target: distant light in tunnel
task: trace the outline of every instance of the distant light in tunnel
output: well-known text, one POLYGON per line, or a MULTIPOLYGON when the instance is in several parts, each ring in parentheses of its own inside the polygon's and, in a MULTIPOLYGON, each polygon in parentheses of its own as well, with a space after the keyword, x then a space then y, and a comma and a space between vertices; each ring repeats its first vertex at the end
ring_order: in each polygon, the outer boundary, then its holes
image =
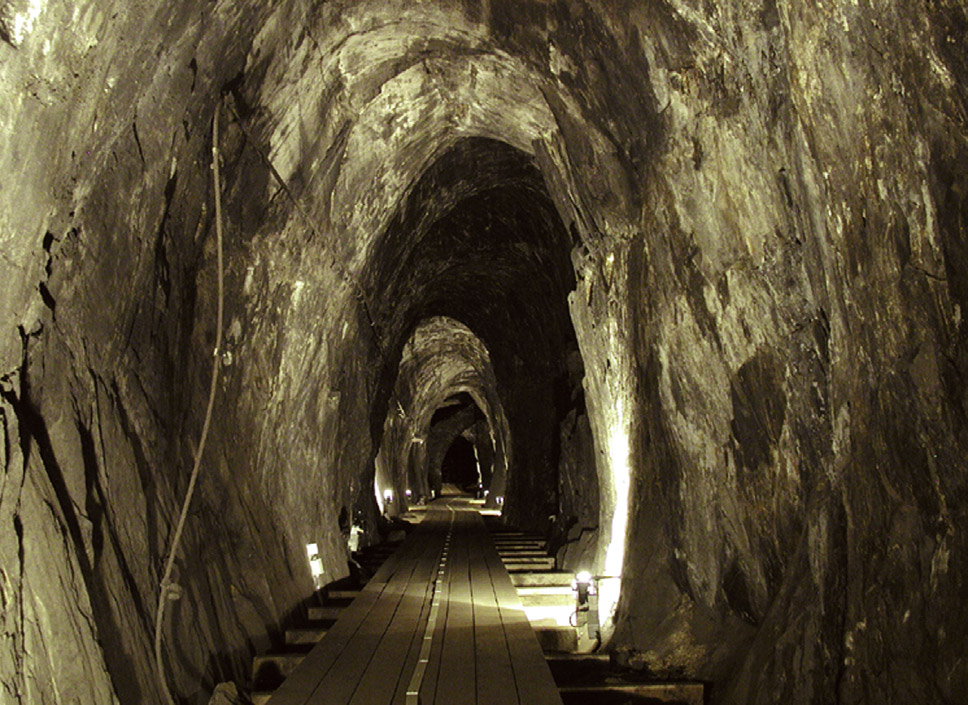
POLYGON ((350 531, 350 535, 347 541, 348 547, 351 553, 356 552, 359 548, 360 537, 363 535, 363 528, 357 524, 353 524, 350 531))
POLYGON ((386 515, 393 500, 393 492, 392 488, 385 488, 381 487, 381 483, 378 479, 374 479, 374 495, 381 514, 386 515))
POLYGON ((376 490, 378 503, 380 506, 381 514, 389 519, 391 505, 393 504, 393 490, 390 488, 382 489, 382 495, 379 488, 377 485, 376 490))

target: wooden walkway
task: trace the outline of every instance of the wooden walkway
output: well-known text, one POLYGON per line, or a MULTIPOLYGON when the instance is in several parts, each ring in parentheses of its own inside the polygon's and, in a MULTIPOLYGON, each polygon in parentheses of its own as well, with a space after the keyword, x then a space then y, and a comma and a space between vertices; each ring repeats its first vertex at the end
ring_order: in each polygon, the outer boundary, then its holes
POLYGON ((477 511, 464 507, 433 507, 397 551, 384 564, 340 618, 269 700, 269 705, 550 705, 561 705, 561 698, 512 582, 477 511))

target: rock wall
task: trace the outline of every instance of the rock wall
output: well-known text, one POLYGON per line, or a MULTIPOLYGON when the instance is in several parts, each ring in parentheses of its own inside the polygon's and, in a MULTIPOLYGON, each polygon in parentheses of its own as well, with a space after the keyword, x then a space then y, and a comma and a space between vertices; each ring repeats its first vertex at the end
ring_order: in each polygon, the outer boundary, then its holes
MULTIPOLYGON (((263 15, 259 4, 217 6, 201 12, 187 4, 84 3, 79 5, 9 2, 1 7, 0 80, 4 88, 0 157, 4 174, 0 226, 2 332, 0 336, 3 448, 0 500, 0 601, 3 605, 0 671, 4 702, 160 702, 150 653, 161 566, 179 499, 184 492, 203 410, 195 400, 207 384, 208 364, 194 366, 192 346, 208 336, 209 357, 212 302, 196 298, 204 244, 211 250, 210 120, 218 90, 241 66, 247 36, 263 15), (204 331, 195 330, 196 313, 205 315, 204 331)), ((283 560, 250 570, 252 556, 274 552, 274 518, 250 480, 233 477, 228 466, 211 454, 187 531, 176 576, 186 593, 171 609, 165 648, 175 690, 187 696, 221 678, 240 674, 254 645, 268 646, 269 632, 300 594, 283 560)))
POLYGON ((631 251, 636 360, 645 413, 636 449, 640 485, 634 494, 644 508, 632 531, 652 552, 636 551, 625 568, 643 576, 624 594, 629 660, 672 672, 687 663, 719 684, 716 697, 735 702, 955 701, 965 691, 964 624, 943 624, 932 615, 964 582, 952 517, 963 511, 965 395, 960 291, 964 204, 937 192, 956 190, 948 164, 964 160, 964 123, 955 82, 965 66, 949 52, 964 12, 935 6, 882 8, 768 5, 764 8, 726 8, 696 25, 690 63, 656 51, 653 84, 666 110, 668 148, 653 168, 647 231, 666 234, 631 251), (960 214, 938 216, 943 201, 960 214))
POLYGON ((247 656, 270 643, 311 584, 302 546, 318 541, 330 578, 346 571, 338 517, 344 507, 375 513, 371 480, 404 345, 420 321, 442 314, 461 320, 487 345, 508 426, 508 514, 520 520, 524 504, 598 530, 573 554, 623 578, 610 647, 632 666, 710 680, 713 702, 957 702, 968 689, 965 547, 968 258, 965 6, 959 2, 642 1, 626 6, 577 0, 410 3, 123 3, 92 0, 71 6, 11 0, 0 5, 0 167, 0 378, 0 467, 0 680, 10 701, 155 702, 160 700, 149 656, 161 566, 201 425, 214 340, 215 258, 210 165, 212 114, 222 104, 227 271, 226 340, 216 419, 177 571, 184 593, 166 624, 165 654, 174 690, 186 698, 245 673, 247 656), (577 345, 583 361, 584 422, 568 369, 577 345), (573 489, 584 472, 598 482, 594 502, 573 489))

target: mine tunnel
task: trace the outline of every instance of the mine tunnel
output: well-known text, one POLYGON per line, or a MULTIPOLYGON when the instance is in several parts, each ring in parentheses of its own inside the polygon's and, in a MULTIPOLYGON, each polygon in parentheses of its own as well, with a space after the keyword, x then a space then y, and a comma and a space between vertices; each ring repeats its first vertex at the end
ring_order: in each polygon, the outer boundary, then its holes
POLYGON ((625 673, 703 683, 709 703, 962 703, 968 695, 968 533, 968 53, 964 2, 655 1, 529 0, 147 2, 11 0, 0 5, 0 272, 0 690, 2 702, 166 703, 163 680, 176 703, 205 703, 219 683, 246 685, 252 658, 271 649, 316 585, 351 575, 346 537, 366 547, 385 541, 407 512, 457 487, 508 527, 542 537, 558 570, 611 576, 596 652, 625 673))

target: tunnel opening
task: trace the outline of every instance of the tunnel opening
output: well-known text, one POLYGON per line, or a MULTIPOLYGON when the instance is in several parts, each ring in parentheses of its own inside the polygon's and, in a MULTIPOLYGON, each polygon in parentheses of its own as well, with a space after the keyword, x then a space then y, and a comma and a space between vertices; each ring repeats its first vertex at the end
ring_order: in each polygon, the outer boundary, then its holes
POLYGON ((388 403, 381 446, 376 459, 377 485, 399 487, 412 503, 418 504, 442 495, 441 467, 446 453, 457 438, 463 436, 472 443, 482 468, 482 489, 490 489, 495 477, 504 478, 508 463, 509 429, 487 349, 471 330, 457 321, 442 316, 422 321, 404 347, 392 396, 388 403))
POLYGON ((447 449, 442 460, 440 471, 442 484, 446 487, 450 485, 463 493, 471 493, 479 482, 479 476, 478 463, 474 444, 462 435, 458 435, 451 443, 447 449))
POLYGON ((461 392, 448 398, 443 405, 433 412, 427 436, 428 448, 427 466, 424 471, 434 497, 443 495, 444 485, 451 485, 448 490, 477 495, 483 492, 482 479, 479 474, 475 436, 483 427, 489 435, 489 424, 486 416, 468 392, 461 392), (468 448, 471 455, 470 459, 465 455, 468 448))
MULTIPOLYGON (((421 321, 442 317, 468 328, 488 352, 494 376, 464 387, 492 400, 479 406, 493 407, 498 400, 509 425, 503 440, 491 444, 496 458, 503 458, 508 465, 494 464, 490 495, 506 497, 505 512, 508 521, 544 530, 561 511, 559 465, 563 457, 576 455, 562 450, 563 424, 574 426, 576 417, 585 413, 578 350, 567 299, 576 286, 571 254, 575 241, 564 226, 533 157, 501 141, 478 137, 459 139, 429 165, 410 190, 367 259, 364 280, 372 301, 374 323, 389 344, 370 420, 376 447, 382 447, 389 420, 399 412, 394 401, 414 369, 402 364, 404 347, 421 321)), ((419 403, 435 402, 434 409, 408 409, 405 415, 456 414, 456 394, 428 376, 427 384, 439 388, 419 403)), ((469 361, 471 348, 450 350, 437 361, 435 351, 446 348, 441 335, 420 353, 429 371, 449 356, 469 361)), ((572 462, 567 471, 592 478, 588 484, 596 484, 594 463, 572 462)), ((415 433, 426 444, 413 455, 433 460, 431 438, 415 433)), ((387 475, 403 475, 406 468, 383 468, 387 475)), ((500 436, 492 415, 490 436, 500 436)))

